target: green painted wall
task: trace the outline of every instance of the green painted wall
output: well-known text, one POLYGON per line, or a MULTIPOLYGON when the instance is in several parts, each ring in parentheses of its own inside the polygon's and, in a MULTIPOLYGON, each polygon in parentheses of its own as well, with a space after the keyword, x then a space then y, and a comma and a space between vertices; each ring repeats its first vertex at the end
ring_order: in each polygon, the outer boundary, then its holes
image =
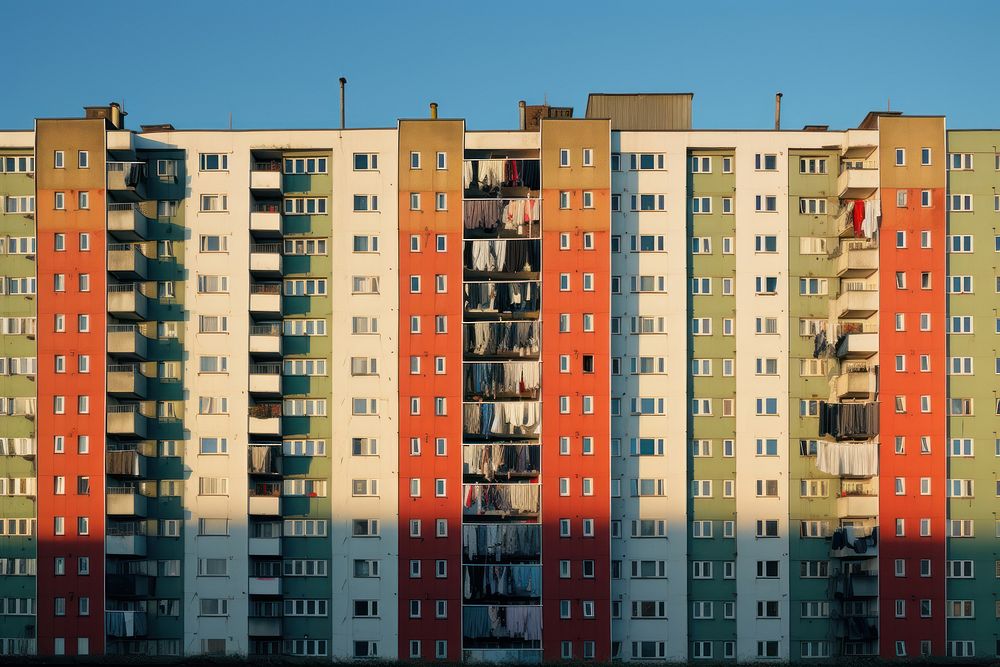
MULTIPOLYGON (((6 242, 6 237, 36 236, 34 217, 21 214, 6 214, 0 207, 0 240, 6 242)), ((0 538, 0 558, 36 558, 36 537, 4 536, 0 538)), ((36 357, 35 337, 23 335, 0 335, 0 357, 36 357)), ((35 255, 16 255, 0 254, 0 276, 9 277, 35 276, 35 255)), ((21 375, 0 375, 0 397, 35 397, 36 383, 33 377, 21 375)), ((5 196, 34 195, 34 181, 31 175, 23 173, 0 173, 0 201, 5 196)), ((0 597, 35 598, 35 576, 0 576, 0 597)), ((11 478, 36 477, 35 457, 0 456, 0 477, 11 478)), ((0 314, 6 317, 36 317, 36 299, 25 296, 0 295, 0 314)), ((0 503, 0 518, 36 517, 35 497, 31 496, 7 496, 0 503)), ((35 437, 35 421, 23 416, 0 416, 0 438, 35 437)), ((28 626, 35 626, 35 616, 0 616, 0 638, 34 637, 28 626)), ((0 149, 1 156, 32 155, 32 150, 18 150, 0 149)))
POLYGON ((713 480, 712 498, 691 499, 690 488, 686 491, 689 517, 688 540, 688 600, 714 600, 714 620, 695 620, 689 603, 689 641, 712 640, 714 656, 723 657, 722 641, 736 639, 737 621, 724 619, 723 602, 736 602, 736 580, 723 578, 724 561, 736 561, 736 540, 723 537, 723 521, 735 521, 736 500, 723 497, 724 480, 736 480, 736 458, 723 456, 723 440, 735 440, 735 417, 722 417, 722 401, 736 396, 735 376, 723 377, 723 359, 736 359, 736 337, 723 335, 723 318, 735 318, 735 296, 722 296, 722 278, 735 278, 735 254, 723 254, 723 237, 735 238, 735 214, 723 214, 722 197, 734 197, 736 175, 722 173, 722 156, 734 156, 734 150, 696 150, 691 155, 712 155, 713 169, 711 173, 689 173, 687 179, 689 197, 687 205, 688 301, 690 318, 712 317, 712 336, 693 336, 687 332, 689 398, 712 398, 713 416, 693 416, 688 408, 688 440, 712 440, 711 457, 694 457, 688 445, 688 480, 713 480), (690 521, 713 520, 713 539, 696 539, 691 537, 690 521), (693 579, 691 561, 706 560, 714 562, 712 579, 693 579), (695 277, 712 277, 712 295, 691 295, 691 279, 695 277), (712 376, 690 377, 692 359, 712 359, 712 376), (711 214, 693 214, 690 199, 695 196, 712 196, 711 214), (707 237, 711 239, 711 254, 692 254, 691 237, 707 237))
POLYGON ((1000 131, 950 131, 947 136, 949 153, 973 153, 973 170, 967 171, 951 170, 948 174, 948 186, 951 194, 973 194, 973 211, 948 213, 948 234, 973 236, 973 253, 949 253, 947 259, 948 275, 972 275, 973 294, 948 294, 947 306, 949 315, 974 315, 973 335, 949 335, 947 344, 949 357, 972 357, 974 375, 948 374, 949 397, 974 399, 974 415, 948 417, 948 438, 974 439, 974 455, 970 457, 948 456, 948 479, 972 479, 975 483, 975 498, 948 498, 948 519, 974 519, 975 537, 949 539, 948 560, 973 560, 975 578, 951 578, 947 580, 947 600, 975 600, 975 618, 947 620, 947 639, 952 640, 975 640, 977 658, 997 655, 997 626, 1000 609, 997 605, 1000 522, 1000 486, 1000 447, 997 443, 1000 418, 995 414, 999 383, 997 363, 1000 353, 996 322, 998 318, 1000 262, 996 239, 1000 231, 1000 213, 996 209, 994 195, 1000 192, 1000 177, 995 158, 1000 146, 1000 131))

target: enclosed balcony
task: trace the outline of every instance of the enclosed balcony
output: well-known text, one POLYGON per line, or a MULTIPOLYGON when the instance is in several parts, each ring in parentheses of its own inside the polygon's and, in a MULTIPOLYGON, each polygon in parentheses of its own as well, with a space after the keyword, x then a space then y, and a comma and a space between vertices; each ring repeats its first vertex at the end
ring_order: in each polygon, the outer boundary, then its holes
POLYGON ((143 240, 148 238, 148 225, 150 221, 142 212, 138 203, 122 203, 112 202, 107 205, 107 222, 109 234, 117 240, 126 242, 143 240))
POLYGON ((107 307, 110 314, 120 319, 133 320, 147 320, 148 306, 148 298, 141 292, 141 283, 122 283, 120 284, 109 284, 107 288, 108 303, 107 307))
POLYGON ((124 398, 143 399, 147 397, 147 377, 141 373, 139 364, 133 363, 126 364, 111 364, 107 366, 107 393, 117 397, 124 398))
POLYGON ((269 160, 265 159, 259 159, 252 162, 250 178, 250 190, 256 196, 264 196, 273 197, 280 196, 282 192, 282 169, 280 159, 269 160))
POLYGON ((837 276, 841 278, 867 278, 872 275, 878 270, 879 260, 879 252, 877 243, 867 240, 842 240, 839 249, 839 253, 836 259, 836 268, 837 276))
POLYGON ((250 312, 256 316, 263 317, 280 318, 282 314, 281 290, 282 288, 281 283, 261 283, 253 282, 250 286, 250 312))
POLYGON ((145 557, 147 552, 146 535, 146 521, 109 521, 106 527, 106 551, 108 555, 128 557, 145 557))
POLYGON ((147 438, 148 428, 147 417, 141 413, 139 404, 134 403, 109 405, 107 409, 107 431, 109 435, 142 439, 147 438))
POLYGON ((281 394, 282 370, 280 362, 272 362, 268 363, 251 363, 249 369, 249 390, 251 394, 260 395, 276 396, 281 394))
POLYGON ((148 359, 148 347, 150 343, 150 339, 143 335, 139 326, 135 324, 117 324, 108 326, 108 353, 113 356, 130 359, 143 360, 148 359))
POLYGON ((121 487, 108 487, 106 499, 107 504, 106 513, 110 516, 126 516, 143 517, 147 516, 147 498, 140 494, 135 486, 123 486, 121 487))
POLYGON ((841 292, 835 302, 834 312, 837 318, 844 319, 865 319, 877 313, 879 306, 879 292, 875 283, 848 281, 841 282, 841 292))
POLYGON ((283 248, 280 242, 274 243, 251 243, 250 250, 250 271, 252 275, 268 278, 280 278, 283 270, 283 248))
POLYGON ((123 477, 144 478, 147 473, 147 457, 143 455, 135 448, 110 450, 105 453, 106 471, 108 475, 123 477))
POLYGON ((837 185, 838 194, 841 199, 864 199, 873 195, 879 187, 879 172, 877 160, 843 160, 841 164, 841 172, 838 178, 837 185))
POLYGON ((145 280, 148 275, 148 259, 144 253, 142 245, 137 243, 115 243, 108 245, 108 272, 121 280, 145 280))
POLYGON ((282 327, 279 322, 268 323, 251 325, 249 332, 249 352, 254 355, 258 356, 273 357, 280 357, 282 353, 282 327))
POLYGON ((273 403, 260 403, 249 406, 249 422, 248 429, 250 434, 263 436, 278 437, 281 435, 281 402, 273 403))
POLYGON ((835 380, 835 393, 840 400, 851 399, 868 399, 874 397, 876 386, 875 367, 865 362, 847 362, 842 365, 841 372, 835 380))
POLYGON ((259 202, 252 203, 250 214, 250 231, 258 238, 280 238, 282 234, 281 213, 281 201, 259 202))

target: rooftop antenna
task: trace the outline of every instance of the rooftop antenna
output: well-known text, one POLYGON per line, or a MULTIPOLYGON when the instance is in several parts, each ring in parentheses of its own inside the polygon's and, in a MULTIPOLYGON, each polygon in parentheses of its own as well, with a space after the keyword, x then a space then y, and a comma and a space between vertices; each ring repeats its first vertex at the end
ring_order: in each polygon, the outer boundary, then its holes
POLYGON ((233 130, 233 113, 229 111, 229 130, 233 130))
POLYGON ((891 97, 887 97, 887 111, 891 111, 891 97))

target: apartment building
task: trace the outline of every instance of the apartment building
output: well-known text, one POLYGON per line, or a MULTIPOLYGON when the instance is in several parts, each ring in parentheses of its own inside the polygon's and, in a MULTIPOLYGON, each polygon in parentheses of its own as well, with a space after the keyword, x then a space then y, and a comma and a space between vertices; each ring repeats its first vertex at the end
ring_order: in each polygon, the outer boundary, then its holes
POLYGON ((521 105, 519 130, 469 131, 461 118, 402 119, 394 129, 178 130, 165 123, 128 130, 119 106, 87 107, 82 118, 36 120, 34 130, 0 132, 0 275, 0 654, 277 655, 485 662, 718 660, 736 662, 997 655, 997 476, 1000 354, 996 353, 1000 195, 1000 134, 991 130, 946 130, 945 118, 871 112, 853 129, 693 130, 690 95, 594 95, 583 118, 566 108, 521 105))

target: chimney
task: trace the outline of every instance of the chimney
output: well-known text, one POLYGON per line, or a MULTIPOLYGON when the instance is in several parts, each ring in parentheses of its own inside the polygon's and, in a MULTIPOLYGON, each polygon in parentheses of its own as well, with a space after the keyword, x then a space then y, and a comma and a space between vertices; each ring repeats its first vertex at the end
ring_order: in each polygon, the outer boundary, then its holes
POLYGON ((112 101, 109 105, 109 117, 108 119, 114 128, 119 129, 124 129, 124 118, 127 114, 121 110, 120 104, 112 101))
POLYGON ((340 89, 340 127, 342 130, 346 128, 345 119, 345 87, 348 80, 344 77, 339 77, 340 89))
POLYGON ((435 102, 430 102, 430 119, 438 119, 438 104, 435 102))
POLYGON ((518 102, 519 112, 519 129, 523 131, 526 129, 526 100, 522 100, 518 102))
POLYGON ((781 101, 783 95, 781 92, 777 92, 775 96, 775 105, 774 128, 776 130, 780 130, 781 101))

